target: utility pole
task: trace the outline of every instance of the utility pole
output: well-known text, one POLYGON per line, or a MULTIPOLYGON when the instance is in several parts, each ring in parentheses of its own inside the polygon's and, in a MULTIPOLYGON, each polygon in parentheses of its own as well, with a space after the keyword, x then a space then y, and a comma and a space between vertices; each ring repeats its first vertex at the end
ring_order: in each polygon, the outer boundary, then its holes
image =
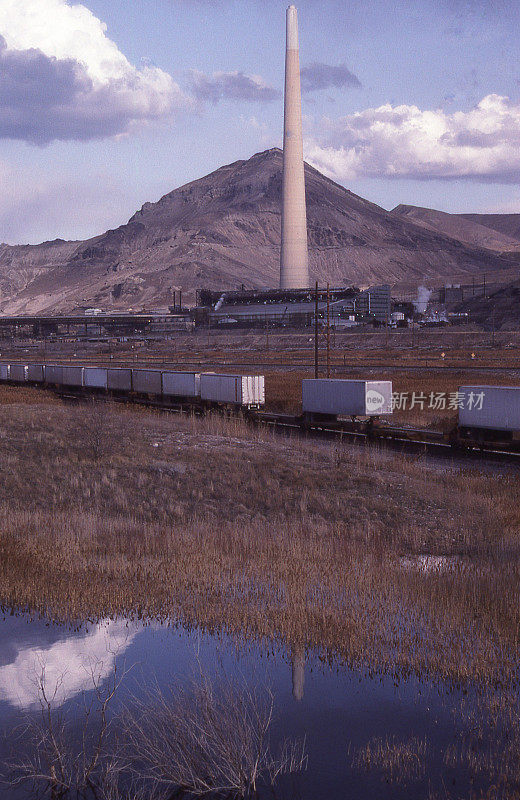
POLYGON ((314 370, 316 380, 319 376, 319 351, 318 328, 318 281, 316 281, 315 288, 315 322, 314 339, 315 337, 314 348, 315 351, 314 356, 314 370))
POLYGON ((327 378, 330 378, 331 374, 330 347, 330 285, 331 284, 327 283, 327 378))

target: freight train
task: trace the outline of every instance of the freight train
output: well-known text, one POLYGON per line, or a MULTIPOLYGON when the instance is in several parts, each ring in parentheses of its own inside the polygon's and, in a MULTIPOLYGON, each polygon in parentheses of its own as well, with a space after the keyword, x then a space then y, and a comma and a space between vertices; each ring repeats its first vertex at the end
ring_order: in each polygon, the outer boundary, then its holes
POLYGON ((30 365, 10 364, 2 363, 0 367, 0 382, 39 385, 75 393, 90 394, 104 394, 118 398, 125 397, 144 400, 154 398, 165 405, 169 403, 204 407, 219 406, 237 407, 249 411, 262 408, 265 402, 264 375, 250 376, 208 373, 183 372, 145 368, 111 368, 94 366, 34 364, 30 365))
POLYGON ((241 412, 256 421, 306 430, 338 431, 375 440, 386 440, 471 450, 496 450, 520 453, 520 387, 482 386, 461 386, 457 394, 461 399, 457 424, 449 433, 391 425, 392 403, 392 381, 328 379, 307 379, 302 384, 302 415, 292 416, 265 412, 265 384, 263 375, 247 375, 188 372, 140 367, 111 367, 45 364, 12 364, 0 363, 0 382, 48 387, 68 396, 100 395, 122 400, 133 400, 159 406, 203 411, 210 408, 223 408, 241 412))

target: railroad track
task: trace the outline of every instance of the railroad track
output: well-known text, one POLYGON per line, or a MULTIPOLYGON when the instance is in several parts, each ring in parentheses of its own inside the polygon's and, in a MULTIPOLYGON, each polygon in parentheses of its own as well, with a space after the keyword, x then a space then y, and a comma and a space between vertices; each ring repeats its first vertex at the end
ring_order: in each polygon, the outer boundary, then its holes
MULTIPOLYGON (((441 373, 459 373, 463 372, 512 374, 520 375, 520 364, 501 366, 473 364, 436 364, 433 359, 426 359, 423 363, 411 365, 405 364, 398 364, 390 365, 385 363, 373 362, 354 363, 337 360, 331 360, 331 372, 341 372, 345 370, 358 370, 376 369, 391 372, 422 372, 426 369, 441 373)), ((220 359, 190 360, 181 355, 174 361, 168 361, 161 357, 149 357, 144 361, 138 362, 144 367, 152 368, 158 364, 163 368, 179 370, 188 367, 195 367, 199 370, 206 368, 238 368, 242 369, 259 368, 265 369, 274 368, 295 369, 309 371, 314 371, 314 362, 293 360, 289 358, 277 361, 273 360, 265 361, 253 359, 236 361, 231 359, 220 359)), ((130 368, 136 365, 132 358, 107 360, 96 356, 91 358, 87 356, 81 359, 81 364, 111 368, 130 368)), ((78 359, 58 359, 58 363, 73 366, 79 365, 78 359)), ((10 364, 25 363, 23 359, 18 357, 10 359, 10 364)), ((39 363, 53 364, 57 362, 48 359, 39 363)))
POLYGON ((512 450, 496 449, 482 446, 454 447, 440 432, 408 428, 386 427, 369 432, 362 430, 362 423, 358 430, 354 430, 351 423, 347 423, 348 427, 334 426, 315 424, 308 430, 302 430, 302 424, 299 418, 263 412, 257 415, 258 421, 276 429, 295 432, 301 434, 373 446, 377 445, 403 453, 437 456, 463 462, 471 461, 477 462, 483 459, 500 463, 510 463, 520 466, 520 453, 512 450))
MULTIPOLYGON (((338 440, 342 442, 364 446, 377 446, 397 452, 415 455, 443 458, 460 464, 488 462, 514 465, 520 467, 520 452, 482 446, 453 447, 441 432, 415 428, 403 428, 386 425, 367 431, 365 423, 355 423, 348 421, 340 421, 336 424, 318 423, 305 424, 301 417, 273 412, 249 412, 243 417, 253 424, 267 426, 281 434, 318 439, 338 440)), ((86 395, 81 392, 61 391, 57 389, 51 389, 63 399, 70 402, 85 402, 90 399, 136 405, 172 413, 199 414, 207 413, 205 407, 184 403, 165 403, 152 398, 136 397, 125 395, 86 395)))

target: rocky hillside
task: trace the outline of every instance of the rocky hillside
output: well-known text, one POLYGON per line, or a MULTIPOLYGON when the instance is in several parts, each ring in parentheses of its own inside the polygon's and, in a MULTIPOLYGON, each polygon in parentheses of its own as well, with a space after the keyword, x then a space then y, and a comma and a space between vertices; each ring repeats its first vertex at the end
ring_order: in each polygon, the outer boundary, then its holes
POLYGON ((498 330, 518 330, 520 323, 520 280, 517 280, 492 292, 486 297, 478 297, 470 298, 456 305, 453 310, 468 313, 470 320, 490 330, 494 328, 498 330))
POLYGON ((461 214, 460 217, 470 221, 489 228, 514 239, 520 242, 520 214, 461 214))
POLYGON ((520 223, 517 232, 512 228, 510 234, 497 228, 490 227, 486 223, 487 215, 458 215, 415 206, 399 205, 391 213, 406 219, 425 228, 472 246, 481 247, 500 252, 506 252, 520 249, 520 223))
MULTIPOLYGON (((274 287, 278 285, 282 170, 282 152, 276 148, 227 166, 167 194, 158 203, 147 203, 125 225, 84 242, 52 242, 36 246, 0 247, 0 312, 25 313, 68 311, 80 306, 93 305, 108 309, 148 309, 171 304, 174 290, 182 289, 186 299, 194 300, 196 288, 274 287)), ((342 285, 387 282, 404 286, 466 279, 483 272, 505 282, 520 256, 501 253, 495 241, 493 251, 478 243, 465 244, 441 231, 431 230, 404 215, 389 212, 351 193, 307 165, 306 170, 311 278, 342 285)))

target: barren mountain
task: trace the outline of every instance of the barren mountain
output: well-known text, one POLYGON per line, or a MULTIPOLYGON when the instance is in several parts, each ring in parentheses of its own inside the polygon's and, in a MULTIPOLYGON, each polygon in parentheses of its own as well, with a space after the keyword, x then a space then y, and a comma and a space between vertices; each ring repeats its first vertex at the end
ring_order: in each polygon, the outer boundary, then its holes
POLYGON ((511 235, 496 228, 486 225, 485 221, 480 222, 481 215, 457 215, 426 208, 404 205, 398 205, 391 213, 402 217, 418 225, 472 246, 482 247, 500 252, 505 252, 520 249, 520 221, 518 225, 518 234, 511 235))
POLYGON ((459 216, 469 221, 477 223, 482 226, 484 226, 520 241, 520 214, 461 214, 459 216))
MULTIPOLYGON (((278 285, 282 170, 282 152, 276 148, 227 166, 167 194, 158 203, 147 203, 125 225, 81 243, 57 242, 34 246, 0 247, 0 310, 6 313, 26 313, 68 311, 85 304, 105 308, 134 309, 160 307, 172 302, 174 289, 183 289, 184 297, 193 301, 196 288, 274 287, 278 285)), ((511 275, 518 258, 474 245, 470 246, 360 198, 306 165, 310 260, 312 280, 329 281, 334 285, 365 285, 382 282, 410 286, 420 283, 438 284, 448 280, 464 280, 485 271, 499 281, 511 275)))

